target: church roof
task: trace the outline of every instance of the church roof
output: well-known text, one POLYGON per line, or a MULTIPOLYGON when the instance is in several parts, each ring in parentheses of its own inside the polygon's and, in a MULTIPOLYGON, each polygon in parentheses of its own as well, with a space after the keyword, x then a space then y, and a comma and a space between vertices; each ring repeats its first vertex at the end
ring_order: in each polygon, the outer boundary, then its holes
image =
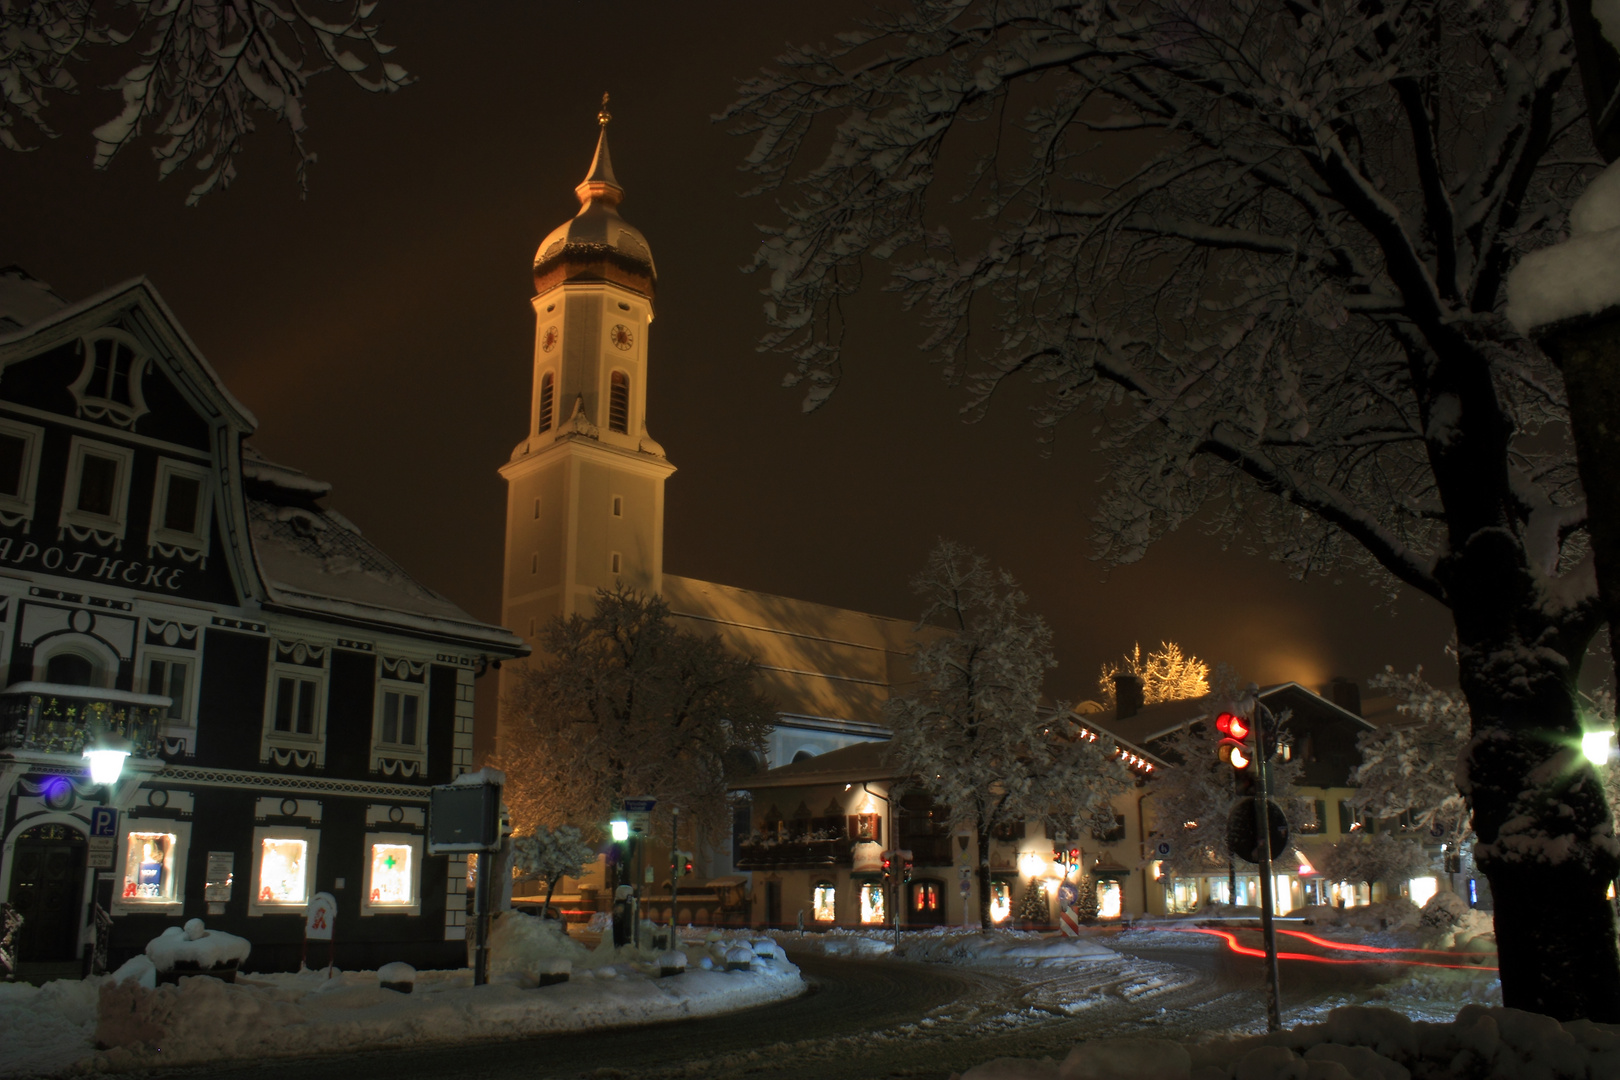
POLYGON ((534 266, 537 291, 544 291, 566 280, 610 280, 651 296, 657 272, 644 234, 620 217, 617 206, 625 194, 613 171, 605 119, 603 119, 595 154, 586 178, 574 189, 582 205, 577 215, 548 234, 537 249, 534 266))

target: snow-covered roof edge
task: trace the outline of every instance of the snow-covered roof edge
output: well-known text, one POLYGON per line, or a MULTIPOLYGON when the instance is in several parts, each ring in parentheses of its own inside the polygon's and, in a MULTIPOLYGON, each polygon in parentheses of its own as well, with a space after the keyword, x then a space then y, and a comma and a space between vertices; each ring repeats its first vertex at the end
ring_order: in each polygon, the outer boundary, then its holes
POLYGON ((52 332, 99 308, 117 306, 116 302, 131 293, 137 293, 151 304, 171 334, 206 378, 211 390, 240 427, 250 432, 259 427, 255 415, 231 393, 150 280, 143 275, 118 284, 67 306, 57 312, 10 334, 0 334, 0 361, 8 347, 36 338, 49 338, 52 332))
POLYGON ((531 650, 522 639, 504 627, 479 621, 469 615, 467 621, 433 618, 353 601, 313 595, 280 588, 266 580, 266 588, 273 596, 261 606, 268 611, 278 611, 358 626, 408 633, 447 642, 493 648, 513 656, 527 655, 531 650))

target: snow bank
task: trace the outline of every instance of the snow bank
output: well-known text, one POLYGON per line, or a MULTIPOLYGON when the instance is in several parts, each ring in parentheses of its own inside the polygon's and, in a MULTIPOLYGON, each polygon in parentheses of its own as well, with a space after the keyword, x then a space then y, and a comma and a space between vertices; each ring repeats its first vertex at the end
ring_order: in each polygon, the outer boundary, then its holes
POLYGON ((39 987, 16 983, 0 983, 0 1032, 4 1033, 3 1049, 0 1053, 0 1076, 34 1076, 66 1071, 76 1067, 93 1053, 97 1016, 98 986, 94 981, 60 980, 39 987))
POLYGON ((1409 1077, 1536 1077, 1603 1078, 1620 1076, 1620 1026, 1577 1021, 1562 1024, 1548 1017, 1510 1009, 1468 1005, 1449 1023, 1414 1022, 1402 1014, 1380 1008, 1348 1007, 1332 1010, 1326 1023, 1301 1026, 1271 1035, 1193 1043, 1133 1038, 1095 1040, 1079 1043, 1062 1062, 1001 1059, 968 1070, 958 1080, 1405 1080, 1409 1077))
POLYGON ((994 928, 989 934, 958 926, 903 931, 900 951, 895 952, 893 930, 876 929, 838 929, 802 934, 791 931, 773 932, 773 938, 786 955, 804 954, 844 957, 871 958, 892 955, 899 959, 928 962, 995 963, 1029 964, 1117 958, 1117 953, 1089 937, 1071 939, 1055 934, 994 928))
POLYGON ((508 954, 513 970, 483 987, 472 987, 470 971, 416 972, 413 994, 405 995, 380 988, 378 972, 343 972, 328 980, 324 971, 239 977, 235 985, 208 978, 185 978, 176 986, 148 987, 104 979, 85 982, 98 996, 99 1024, 91 1020, 94 1038, 110 1049, 92 1059, 94 1069, 129 1069, 237 1059, 304 1055, 530 1036, 547 1033, 617 1027, 679 1018, 716 1015, 799 995, 805 988, 796 966, 780 958, 773 961, 755 957, 748 972, 694 971, 660 979, 658 964, 608 948, 617 961, 590 966, 596 952, 587 952, 585 971, 576 962, 571 980, 533 989, 541 966, 568 962, 552 954, 519 964, 508 954))
POLYGON ((1597 313, 1620 303, 1620 161, 1595 177, 1571 209, 1569 240, 1526 254, 1510 273, 1507 283, 1507 318, 1522 335, 1566 319, 1597 313))

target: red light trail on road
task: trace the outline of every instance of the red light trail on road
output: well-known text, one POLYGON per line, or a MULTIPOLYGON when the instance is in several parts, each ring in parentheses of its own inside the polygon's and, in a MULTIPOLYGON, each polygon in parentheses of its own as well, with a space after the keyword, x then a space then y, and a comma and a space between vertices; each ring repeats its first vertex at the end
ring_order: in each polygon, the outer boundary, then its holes
MULTIPOLYGON (((1401 959, 1389 954, 1412 953, 1453 956, 1458 954, 1435 950, 1411 949, 1387 949, 1333 942, 1303 932, 1283 930, 1279 932, 1305 939, 1327 948, 1335 950, 1375 953, 1380 958, 1334 958, 1294 952, 1277 952, 1278 959, 1337 965, 1391 964, 1476 971, 1498 971, 1498 967, 1478 964, 1441 963, 1433 961, 1401 959)), ((1208 928, 1177 928, 1172 932, 1198 933, 1224 938, 1230 950, 1240 955, 1263 958, 1266 951, 1239 943, 1235 932, 1208 928)))

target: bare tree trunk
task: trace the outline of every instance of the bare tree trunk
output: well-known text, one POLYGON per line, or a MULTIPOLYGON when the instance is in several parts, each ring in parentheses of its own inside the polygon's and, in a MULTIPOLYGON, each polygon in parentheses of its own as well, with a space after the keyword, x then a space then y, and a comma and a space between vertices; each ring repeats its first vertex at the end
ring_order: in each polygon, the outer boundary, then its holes
POLYGON ((990 832, 982 823, 976 829, 977 857, 978 864, 977 873, 981 928, 983 932, 989 933, 993 927, 991 907, 990 832))
POLYGON ((555 888, 560 880, 560 876, 553 876, 548 881, 548 887, 544 903, 542 909, 542 917, 548 917, 551 909, 551 903, 555 888))

